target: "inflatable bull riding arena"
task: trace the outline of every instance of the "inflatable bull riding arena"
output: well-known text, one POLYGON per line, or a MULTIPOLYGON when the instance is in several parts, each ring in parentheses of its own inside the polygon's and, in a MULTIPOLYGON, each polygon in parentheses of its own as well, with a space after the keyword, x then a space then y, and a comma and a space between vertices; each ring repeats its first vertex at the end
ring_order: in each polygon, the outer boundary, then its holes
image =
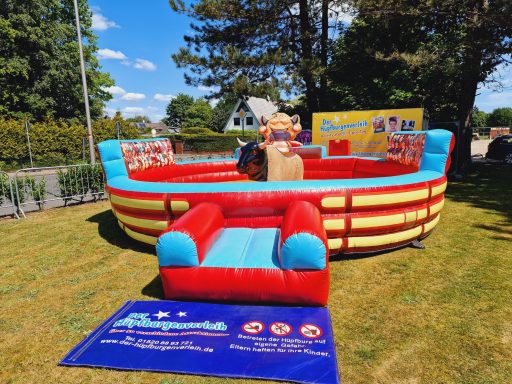
POLYGON ((386 159, 349 156, 328 156, 323 146, 303 146, 293 140, 301 129, 298 117, 278 113, 263 122, 260 132, 266 140, 261 143, 242 143, 234 159, 175 162, 171 144, 168 139, 126 140, 108 140, 99 144, 98 149, 107 182, 107 189, 113 212, 125 233, 136 240, 156 246, 156 250, 165 298, 246 302, 266 302, 320 306, 326 306, 329 288, 329 256, 387 250, 408 244, 428 236, 439 222, 447 181, 446 175, 454 142, 453 135, 445 130, 396 132, 389 135, 386 159))

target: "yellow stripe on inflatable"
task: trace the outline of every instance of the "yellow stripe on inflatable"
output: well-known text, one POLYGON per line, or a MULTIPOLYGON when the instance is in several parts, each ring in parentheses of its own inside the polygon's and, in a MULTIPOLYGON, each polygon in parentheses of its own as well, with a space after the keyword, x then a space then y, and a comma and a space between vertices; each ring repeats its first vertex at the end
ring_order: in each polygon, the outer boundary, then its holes
POLYGON ((321 206, 324 208, 341 208, 345 207, 346 200, 344 196, 332 196, 330 197, 326 197, 321 200, 321 206))
POLYGON ((143 228, 157 230, 165 230, 168 226, 168 222, 164 220, 164 221, 153 220, 145 219, 138 218, 122 214, 118 212, 116 216, 119 220, 125 224, 127 224, 143 228))
POLYGON ((405 212, 405 222, 411 222, 416 221, 417 217, 417 212, 419 211, 413 211, 409 212, 405 212))
POLYGON ((360 195, 353 195, 352 204, 353 207, 369 206, 384 205, 400 203, 412 201, 427 199, 429 195, 429 190, 427 189, 415 190, 417 191, 402 192, 382 194, 360 195))
POLYGON ((345 227, 345 220, 343 219, 324 219, 323 223, 325 230, 343 230, 345 227))
POLYGON ((404 222, 405 217, 403 213, 398 214, 388 215, 383 216, 365 217, 352 217, 352 228, 356 229, 365 228, 387 226, 405 223, 404 222))
POLYGON ((442 193, 446 190, 447 184, 446 180, 443 184, 433 187, 432 190, 431 196, 436 196, 442 193))
POLYGON ((373 236, 355 237, 348 237, 348 248, 359 248, 379 246, 397 243, 415 238, 420 236, 422 232, 422 225, 414 228, 404 231, 389 234, 373 236))
POLYGON ((148 244, 152 245, 156 245, 158 239, 156 237, 136 232, 127 227, 122 223, 118 221, 119 226, 124 230, 127 235, 135 240, 148 244))
POLYGON ((432 230, 438 223, 440 219, 440 215, 439 214, 436 218, 429 222, 425 224, 424 225, 424 231, 422 232, 426 233, 432 230))
POLYGON ((186 201, 172 201, 170 202, 171 210, 174 212, 183 212, 188 211, 190 207, 188 202, 186 201))
POLYGON ((423 219, 427 217, 427 209, 423 208, 425 209, 418 210, 417 213, 417 220, 419 220, 423 219))
POLYGON ((336 239, 328 239, 328 246, 330 250, 337 250, 341 248, 342 244, 342 239, 338 238, 334 238, 336 239))
POLYGON ((165 202, 162 200, 148 200, 127 198, 119 196, 112 194, 111 197, 111 202, 114 204, 120 205, 132 208, 136 208, 152 210, 158 210, 165 211, 165 202))
POLYGON ((432 215, 441 211, 441 210, 444 206, 444 199, 439 202, 431 206, 430 207, 430 214, 432 215))

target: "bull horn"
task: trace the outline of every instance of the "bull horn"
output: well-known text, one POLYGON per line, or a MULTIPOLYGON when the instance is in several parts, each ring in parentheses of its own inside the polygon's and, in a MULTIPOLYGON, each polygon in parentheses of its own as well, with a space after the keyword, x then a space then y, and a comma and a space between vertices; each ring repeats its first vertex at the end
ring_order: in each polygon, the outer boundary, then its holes
POLYGON ((237 140, 240 147, 243 147, 248 144, 242 141, 237 137, 237 140))
POLYGON ((298 123, 299 121, 300 123, 300 119, 299 115, 296 114, 292 116, 291 119, 291 120, 294 125, 298 123))
POLYGON ((266 118, 263 114, 261 117, 261 122, 263 126, 266 126, 268 122, 268 118, 267 120, 266 118))
POLYGON ((259 144, 258 145, 258 146, 260 150, 264 150, 269 143, 266 141, 263 142, 259 144))

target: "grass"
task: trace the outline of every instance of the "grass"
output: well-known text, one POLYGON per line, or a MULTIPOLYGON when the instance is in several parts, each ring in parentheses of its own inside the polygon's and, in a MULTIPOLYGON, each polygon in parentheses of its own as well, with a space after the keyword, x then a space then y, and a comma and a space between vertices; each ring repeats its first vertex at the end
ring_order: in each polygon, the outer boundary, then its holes
MULTIPOLYGON (((512 168, 481 165, 466 182, 450 183, 440 224, 431 236, 425 240, 426 250, 408 248, 371 257, 345 258, 331 262, 331 289, 329 302, 342 381, 348 383, 511 383, 512 373, 512 168)), ((169 384, 200 383, 259 383, 252 380, 226 380, 204 377, 142 372, 125 372, 99 369, 58 367, 57 363, 66 353, 127 300, 161 298, 161 287, 153 250, 128 239, 118 228, 106 201, 72 208, 50 210, 30 215, 27 220, 5 220, 0 222, 0 383, 146 383, 169 384)))

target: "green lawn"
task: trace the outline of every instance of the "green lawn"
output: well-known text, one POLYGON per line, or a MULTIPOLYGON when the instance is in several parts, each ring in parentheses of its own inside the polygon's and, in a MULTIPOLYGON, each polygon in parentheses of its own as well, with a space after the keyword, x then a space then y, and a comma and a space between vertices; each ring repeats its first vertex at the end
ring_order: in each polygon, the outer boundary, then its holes
MULTIPOLYGON (((431 236, 425 240, 426 250, 407 248, 376 256, 331 261, 331 287, 329 305, 332 317, 340 372, 345 383, 511 383, 512 377, 512 167, 480 166, 467 182, 450 184, 440 224, 431 236)), ((157 263, 152 250, 129 239, 118 228, 106 202, 31 214, 27 220, 0 220, 0 383, 206 383, 258 383, 251 380, 225 380, 213 378, 141 372, 124 372, 99 369, 58 367, 57 363, 75 345, 127 300, 161 298, 161 287, 157 277, 157 263)))

